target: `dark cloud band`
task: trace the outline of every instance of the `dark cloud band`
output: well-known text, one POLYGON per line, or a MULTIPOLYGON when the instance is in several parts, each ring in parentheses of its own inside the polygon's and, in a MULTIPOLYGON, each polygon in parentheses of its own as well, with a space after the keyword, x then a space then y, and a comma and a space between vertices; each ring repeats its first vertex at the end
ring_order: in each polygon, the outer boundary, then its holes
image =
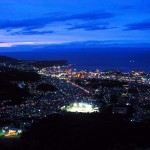
POLYGON ((103 19, 111 18, 115 16, 113 13, 105 12, 87 12, 89 13, 85 13, 70 15, 62 15, 58 13, 58 14, 56 13, 55 15, 53 14, 46 15, 45 17, 37 18, 34 19, 20 20, 13 21, 9 20, 4 22, 0 24, 0 29, 10 29, 23 28, 27 30, 37 29, 42 28, 49 24, 56 22, 61 22, 65 21, 78 20, 87 21, 103 19))
POLYGON ((138 30, 145 31, 150 30, 150 21, 145 21, 143 22, 135 23, 126 25, 126 29, 124 30, 138 30))
POLYGON ((109 25, 107 24, 98 24, 87 23, 83 24, 73 25, 70 27, 66 29, 71 30, 82 29, 87 31, 102 30, 106 30, 114 28, 117 28, 115 27, 109 27, 109 25))
POLYGON ((20 31, 18 32, 13 32, 12 35, 43 35, 55 33, 52 31, 20 31))

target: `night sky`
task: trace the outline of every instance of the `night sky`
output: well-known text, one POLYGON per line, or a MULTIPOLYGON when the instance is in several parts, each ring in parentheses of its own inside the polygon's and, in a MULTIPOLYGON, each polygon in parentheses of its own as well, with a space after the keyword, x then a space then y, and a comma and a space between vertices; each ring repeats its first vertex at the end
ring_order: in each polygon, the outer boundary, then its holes
POLYGON ((150 45, 150 0, 83 0, 19 0, 0 0, 0 47, 10 47, 19 45, 23 46, 34 45, 40 45, 40 46, 52 44, 61 44, 68 43, 72 47, 77 44, 88 45, 89 43, 94 45, 105 44, 121 44, 126 45, 135 44, 145 44, 150 45))

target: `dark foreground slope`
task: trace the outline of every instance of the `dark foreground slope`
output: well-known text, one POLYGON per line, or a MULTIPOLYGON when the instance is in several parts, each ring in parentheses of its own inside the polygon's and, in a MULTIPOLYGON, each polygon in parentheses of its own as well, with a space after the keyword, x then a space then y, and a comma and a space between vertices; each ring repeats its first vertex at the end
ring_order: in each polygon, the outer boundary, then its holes
POLYGON ((122 121, 121 117, 109 116, 103 116, 99 114, 67 114, 65 115, 53 115, 49 117, 42 120, 38 123, 33 124, 22 137, 20 146, 19 144, 19 149, 26 149, 31 150, 35 149, 48 150, 56 150, 60 149, 73 150, 80 150, 80 149, 84 150, 88 149, 95 150, 93 149, 108 150, 134 150, 137 148, 144 149, 150 146, 150 139, 148 138, 150 134, 150 124, 132 124, 122 121))

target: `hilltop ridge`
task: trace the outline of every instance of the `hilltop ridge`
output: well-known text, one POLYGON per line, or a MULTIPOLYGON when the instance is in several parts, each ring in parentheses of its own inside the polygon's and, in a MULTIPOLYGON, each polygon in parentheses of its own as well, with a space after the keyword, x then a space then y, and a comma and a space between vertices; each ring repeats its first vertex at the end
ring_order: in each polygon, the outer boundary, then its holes
POLYGON ((5 56, 0 56, 0 62, 19 62, 19 60, 11 57, 5 56))

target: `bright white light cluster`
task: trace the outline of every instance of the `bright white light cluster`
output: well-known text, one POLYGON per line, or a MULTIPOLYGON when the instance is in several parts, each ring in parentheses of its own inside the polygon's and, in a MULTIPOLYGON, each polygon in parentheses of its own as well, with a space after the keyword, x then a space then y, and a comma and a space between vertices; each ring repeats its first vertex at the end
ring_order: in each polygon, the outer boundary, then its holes
POLYGON ((98 108, 91 105, 92 104, 82 103, 72 103, 74 104, 66 108, 68 109, 65 109, 69 112, 76 112, 87 113, 98 112, 98 108))

